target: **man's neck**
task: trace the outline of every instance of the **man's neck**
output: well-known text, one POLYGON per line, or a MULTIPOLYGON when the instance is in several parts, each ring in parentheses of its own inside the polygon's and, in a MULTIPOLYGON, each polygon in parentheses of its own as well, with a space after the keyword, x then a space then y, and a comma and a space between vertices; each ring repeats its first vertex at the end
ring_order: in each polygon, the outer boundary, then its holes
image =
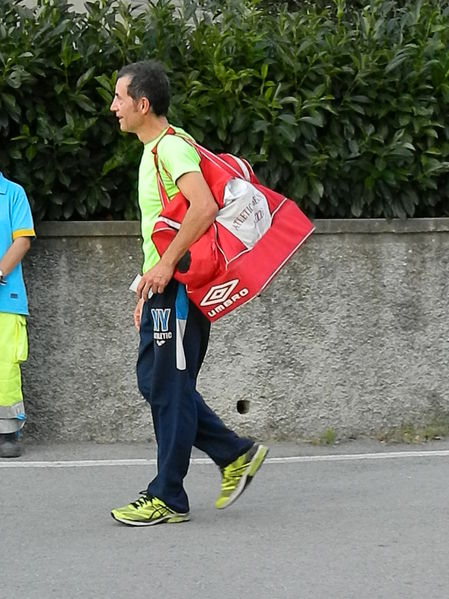
POLYGON ((164 115, 159 117, 155 117, 148 119, 137 134, 140 141, 145 144, 157 138, 169 125, 167 118, 164 115))

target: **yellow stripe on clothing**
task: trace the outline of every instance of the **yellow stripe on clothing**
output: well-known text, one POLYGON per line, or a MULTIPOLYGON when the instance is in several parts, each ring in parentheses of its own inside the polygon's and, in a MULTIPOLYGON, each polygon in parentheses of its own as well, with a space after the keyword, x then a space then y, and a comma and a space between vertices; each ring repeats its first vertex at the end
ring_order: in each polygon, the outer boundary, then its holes
POLYGON ((14 240, 20 237, 36 237, 35 231, 32 229, 22 229, 20 230, 13 231, 13 232, 12 236, 14 240))

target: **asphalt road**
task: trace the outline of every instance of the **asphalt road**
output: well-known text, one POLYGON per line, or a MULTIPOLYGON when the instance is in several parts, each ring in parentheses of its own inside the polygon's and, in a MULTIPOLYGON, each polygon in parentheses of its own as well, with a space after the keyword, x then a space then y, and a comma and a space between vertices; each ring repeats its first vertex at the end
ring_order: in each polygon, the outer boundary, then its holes
POLYGON ((218 511, 212 506, 219 487, 219 471, 200 454, 196 452, 185 484, 191 501, 192 520, 186 523, 137 528, 122 526, 110 517, 109 510, 136 498, 155 472, 154 447, 141 445, 28 446, 22 459, 0 461, 0 597, 20 599, 122 599, 148 597, 159 599, 349 599, 449 598, 449 442, 441 442, 419 446, 384 446, 373 443, 355 443, 329 448, 287 445, 273 446, 268 460, 242 498, 226 510, 218 511))

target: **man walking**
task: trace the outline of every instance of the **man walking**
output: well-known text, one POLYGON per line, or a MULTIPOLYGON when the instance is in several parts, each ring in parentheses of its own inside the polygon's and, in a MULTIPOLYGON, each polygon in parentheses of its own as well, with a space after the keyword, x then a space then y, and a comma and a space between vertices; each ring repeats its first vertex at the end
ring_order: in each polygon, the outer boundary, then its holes
POLYGON ((217 205, 200 169, 200 159, 194 148, 183 139, 188 134, 176 127, 170 127, 167 117, 170 98, 169 80, 161 65, 155 61, 144 61, 125 66, 119 71, 111 109, 119 120, 121 130, 136 134, 144 146, 139 172, 139 199, 144 256, 143 275, 137 289, 138 302, 134 314, 134 322, 141 333, 137 369, 138 387, 151 407, 157 446, 157 474, 137 501, 111 511, 114 519, 125 524, 139 526, 189 520, 189 502, 182 483, 188 469, 192 446, 205 452, 222 471, 221 491, 215 504, 218 509, 226 508, 240 496, 264 461, 269 449, 231 431, 206 404, 196 389, 196 380, 207 349, 211 324, 188 299, 184 287, 173 278, 176 266, 190 247, 215 220, 217 205), (154 153, 157 147, 157 169, 168 197, 172 198, 180 190, 190 205, 178 233, 160 258, 151 239, 153 226, 161 210, 154 153))

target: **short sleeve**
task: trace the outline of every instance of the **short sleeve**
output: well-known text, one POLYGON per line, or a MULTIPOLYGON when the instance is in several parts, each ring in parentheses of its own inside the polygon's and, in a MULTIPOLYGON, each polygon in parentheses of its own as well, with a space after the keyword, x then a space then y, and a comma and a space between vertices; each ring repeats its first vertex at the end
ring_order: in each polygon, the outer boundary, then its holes
POLYGON ((200 157, 194 147, 179 136, 175 135, 166 135, 159 143, 157 151, 159 161, 174 183, 183 175, 189 172, 201 172, 200 165, 200 157))
POLYGON ((11 208, 11 213, 12 235, 13 240, 19 237, 35 237, 34 224, 30 206, 25 192, 22 187, 17 186, 14 192, 11 208))

